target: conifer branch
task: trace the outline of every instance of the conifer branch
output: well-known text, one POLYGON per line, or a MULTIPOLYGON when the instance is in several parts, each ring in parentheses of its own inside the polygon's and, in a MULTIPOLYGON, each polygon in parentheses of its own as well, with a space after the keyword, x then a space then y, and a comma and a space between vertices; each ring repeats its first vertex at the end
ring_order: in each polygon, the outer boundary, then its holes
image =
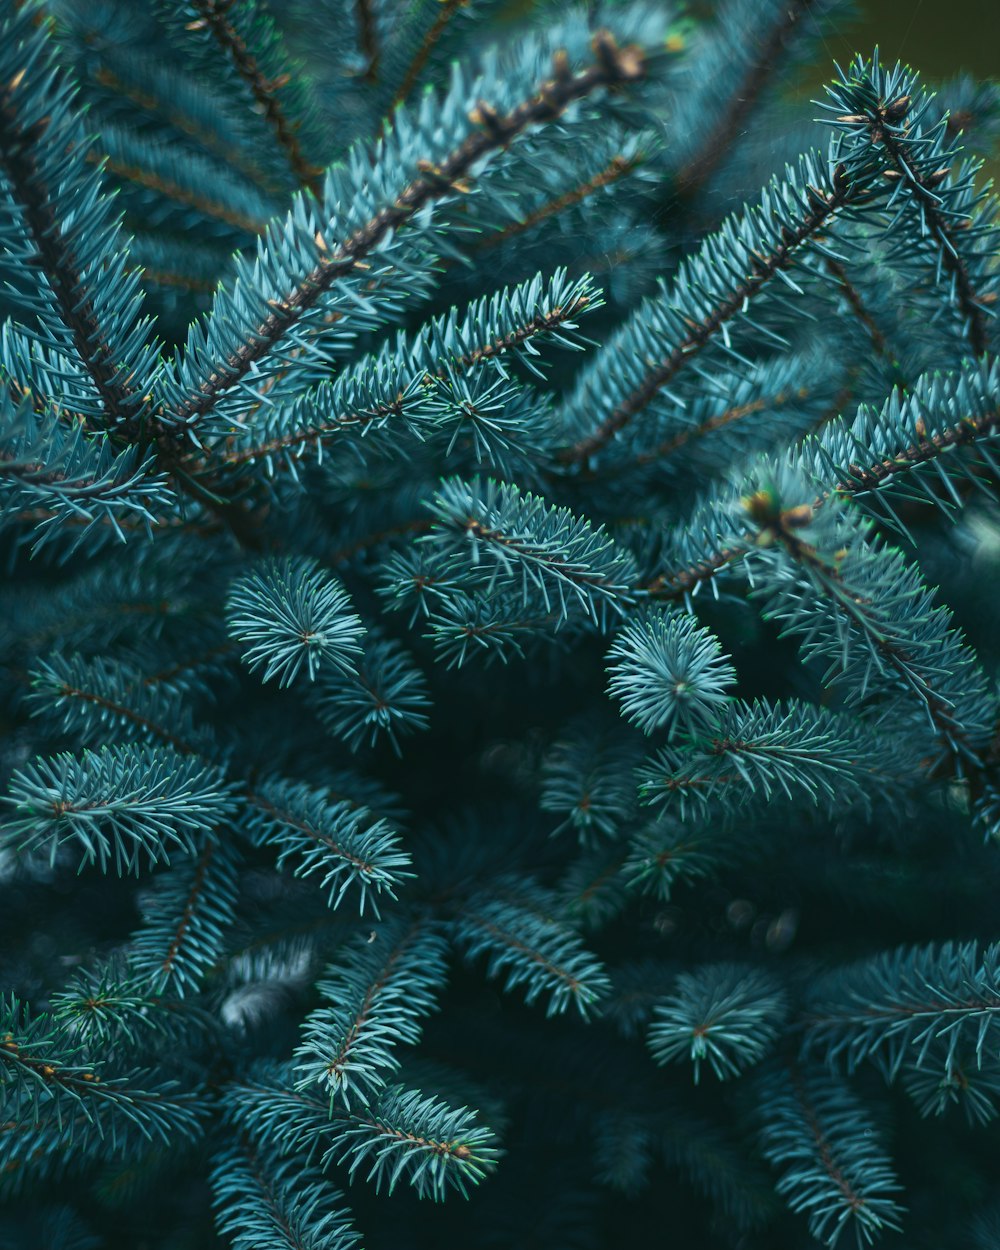
POLYGON ((867 1060, 875 1060, 893 1077, 909 1057, 922 1066, 939 1042, 944 1046, 943 1063, 948 1066, 967 1046, 979 1062, 991 1051, 1000 1023, 1000 945, 981 947, 977 942, 948 943, 889 951, 827 973, 812 988, 805 1024, 808 1047, 822 1049, 831 1060, 843 1060, 849 1072, 867 1060))
MULTIPOLYGON (((746 555, 749 547, 741 543, 723 547, 693 564, 658 574, 644 585, 643 589, 656 598, 668 601, 682 600, 695 591, 700 584, 711 581, 718 573, 746 555)), ((751 533, 748 528, 743 536, 749 538, 751 533)))
POLYGON ((258 236, 264 231, 265 223, 238 212, 219 201, 207 197, 153 171, 106 154, 88 151, 87 158, 88 163, 101 168, 123 180, 144 188, 185 207, 192 208, 207 218, 219 221, 251 236, 258 236))
POLYGON ((208 294, 215 290, 217 284, 212 280, 178 272, 143 265, 135 267, 144 282, 170 289, 179 289, 196 294, 208 294))
MULTIPOLYGON (((778 9, 777 18, 763 39, 757 39, 758 51, 751 61, 742 81, 729 94, 728 107, 711 132, 702 143, 699 152, 683 166, 676 177, 676 188, 681 195, 692 199, 704 187, 720 164, 725 160, 733 144, 746 128, 746 123, 761 95, 773 78, 777 63, 800 22, 808 12, 814 0, 786 0, 778 9)), ((757 32, 748 30, 746 37, 755 39, 757 32)))
POLYGON ((168 981, 172 974, 188 931, 191 927, 201 896, 205 889, 211 864, 218 851, 218 843, 210 837, 195 862, 195 870, 190 886, 168 946, 158 970, 158 977, 168 981))
POLYGON ((956 220, 944 211, 941 197, 934 189, 948 173, 947 169, 934 170, 930 175, 921 173, 919 159, 899 129, 910 104, 909 96, 903 96, 891 103, 881 102, 868 122, 872 144, 883 146, 891 161, 895 175, 906 180, 918 203, 924 218, 939 241, 941 264, 953 282, 960 311, 966 320, 970 344, 977 357, 987 350, 986 317, 956 241, 956 231, 972 224, 972 217, 956 220))
POLYGON ((179 107, 177 101, 165 99, 154 90, 154 86, 148 79, 140 84, 123 80, 113 69, 106 65, 99 65, 94 72, 94 79, 106 89, 117 94, 139 108, 162 120, 251 181, 268 194, 278 194, 281 190, 237 147, 226 142, 218 133, 204 126, 179 107))
POLYGON ((358 1250, 361 1238, 352 1225, 342 1193, 331 1185, 317 1168, 297 1157, 285 1158, 242 1132, 237 1144, 217 1155, 211 1178, 217 1212, 217 1229, 231 1238, 234 1250, 259 1250, 265 1244, 272 1250, 358 1250))
POLYGON ((522 218, 498 230, 482 234, 470 245, 469 252, 476 253, 490 249, 534 228, 542 222, 587 199, 599 191, 618 182, 629 175, 639 166, 641 159, 638 155, 628 158, 618 154, 600 171, 571 190, 548 201, 522 218))
MULTIPOLYGON (((29 1133, 52 1134, 45 1153, 84 1150, 96 1139, 114 1151, 126 1147, 130 1137, 173 1144, 175 1134, 192 1141, 200 1135, 199 1114, 203 1109, 196 1097, 177 1091, 168 1083, 148 1079, 149 1075, 136 1070, 123 1075, 106 1075, 101 1067, 87 1060, 79 1041, 48 1013, 31 1017, 13 995, 0 1001, 0 1072, 7 1090, 4 1112, 29 1133)), ((13 1166, 20 1166, 15 1142, 0 1147, 0 1168, 5 1162, 3 1155, 14 1154, 13 1166)))
POLYGON ((331 418, 305 426, 292 422, 293 427, 261 443, 245 446, 238 443, 222 452, 217 458, 227 467, 235 468, 283 453, 295 460, 321 445, 326 439, 348 430, 358 431, 362 435, 371 427, 406 418, 411 410, 420 407, 423 381, 432 377, 444 380, 452 370, 460 371, 519 352, 526 344, 574 324, 577 317, 599 302, 593 294, 576 293, 567 303, 541 309, 529 318, 499 334, 491 340, 475 344, 469 343, 460 353, 440 358, 425 369, 420 358, 438 344, 418 341, 410 351, 418 366, 408 373, 390 375, 383 395, 370 392, 353 395, 348 381, 350 374, 342 375, 329 389, 317 388, 303 406, 311 416, 322 409, 328 396, 335 399, 345 390, 348 398, 363 398, 363 403, 334 405, 335 411, 331 418))
POLYGON ((289 165, 301 187, 311 191, 318 197, 320 193, 319 171, 308 161, 303 153, 296 126, 287 115, 278 94, 287 81, 268 79, 254 54, 237 28, 227 15, 235 0, 191 0, 195 9, 201 16, 201 23, 206 27, 232 63, 237 73, 246 84, 287 157, 289 165))
POLYGON ((564 1012, 572 1003, 585 1018, 607 991, 610 984, 602 965, 586 950, 574 932, 553 919, 550 913, 555 910, 546 896, 515 884, 510 901, 501 895, 476 895, 458 908, 454 926, 455 935, 464 948, 467 961, 486 954, 488 976, 506 975, 507 990, 524 984, 529 1005, 543 995, 548 996, 547 1015, 564 1012))
POLYGON ((692 1065, 695 1084, 699 1081, 701 1065, 707 1061, 718 1079, 729 1079, 760 1060, 777 1039, 788 1010, 787 998, 781 987, 764 970, 734 963, 704 965, 678 977, 674 993, 655 1002, 647 1040, 650 1051, 658 1064, 687 1059, 692 1065))
POLYGON ((871 312, 866 306, 856 286, 852 283, 844 265, 832 256, 827 256, 824 261, 827 271, 840 288, 852 311, 867 333, 874 349, 878 355, 889 360, 893 359, 886 338, 871 312))
POLYGON ((85 704, 91 704, 113 718, 126 721, 150 736, 165 743, 181 754, 196 754, 195 748, 163 725, 144 715, 124 702, 113 699, 93 689, 85 689, 59 679, 51 693, 59 700, 78 701, 85 704))
POLYGON ((573 75, 563 59, 556 57, 554 77, 543 85, 536 94, 502 116, 482 100, 470 115, 478 129, 437 165, 405 186, 391 205, 381 210, 337 249, 323 252, 317 265, 264 317, 248 340, 199 385, 199 389, 171 414, 171 424, 180 429, 209 414, 221 396, 241 383, 259 361, 271 354, 304 313, 308 312, 339 279, 364 266, 365 258, 392 232, 399 230, 418 212, 450 193, 487 154, 505 147, 528 128, 557 119, 571 103, 599 90, 641 80, 646 70, 641 49, 631 46, 620 49, 606 31, 594 36, 595 63, 573 75))
POLYGON ((737 404, 725 407, 697 425, 685 425, 654 446, 635 454, 632 458, 582 469, 579 476, 582 481, 615 479, 626 475, 633 470, 668 460, 673 456, 688 450, 702 438, 763 413, 775 412, 806 397, 805 387, 797 390, 783 389, 737 404))
POLYGON ((780 243, 767 255, 753 254, 750 260, 752 272, 721 298, 701 321, 691 326, 688 335, 671 350, 668 355, 647 372, 639 385, 620 400, 595 431, 561 452, 558 459, 565 465, 577 465, 587 460, 607 444, 667 386, 679 371, 698 355, 772 278, 790 264, 796 251, 821 231, 835 215, 859 195, 860 187, 848 177, 847 167, 840 163, 833 172, 830 191, 822 191, 808 187, 808 206, 793 227, 782 226, 780 243))
POLYGON ((802 1073, 796 1068, 778 1069, 762 1082, 761 1143, 766 1159, 783 1170, 776 1189, 785 1196, 791 1210, 807 1215, 811 1236, 833 1247, 844 1229, 851 1226, 859 1242, 871 1243, 883 1229, 898 1230, 903 1210, 894 1197, 901 1187, 858 1099, 843 1081, 826 1073, 802 1073))
POLYGON ((43 71, 37 60, 33 66, 17 71, 0 89, 0 157, 8 183, 20 207, 37 256, 37 263, 45 275, 61 318, 70 335, 80 362, 88 373, 102 401, 108 424, 119 424, 132 417, 144 401, 131 387, 131 378, 124 375, 125 363, 114 359, 106 328, 101 324, 83 273, 71 246, 71 236, 64 230, 55 210, 59 201, 56 189, 48 184, 37 156, 38 151, 60 138, 49 134, 52 118, 44 115, 26 123, 20 104, 28 89, 34 87, 33 77, 43 71))
POLYGON ((393 98, 390 113, 407 99, 417 81, 433 50, 441 38, 447 26, 457 11, 468 4, 470 0, 440 0, 440 6, 434 21, 423 37, 412 58, 393 98))
POLYGON ((142 903, 143 924, 133 936, 131 966, 159 995, 169 991, 179 998, 198 990, 222 953, 227 932, 235 920, 238 857, 231 843, 225 845, 213 834, 209 834, 194 858, 158 878, 142 903))
MULTIPOLYGON (((909 395, 891 395, 880 414, 861 409, 852 427, 842 420, 831 425, 821 438, 804 445, 801 461, 811 469, 813 477, 830 484, 818 490, 808 503, 815 510, 833 497, 862 502, 865 494, 891 490, 898 483, 901 487, 923 467, 953 463, 948 456, 964 449, 976 449, 989 461, 988 445, 1000 434, 1000 374, 997 363, 989 360, 946 378, 929 377, 921 380, 909 395)), ((729 543, 690 565, 656 575, 644 588, 660 599, 682 599, 697 587, 746 554, 753 533, 746 527, 740 534, 742 541, 729 543)))
POLYGON ((320 844, 332 852, 339 859, 345 860, 353 870, 364 876, 371 876, 375 874, 377 866, 370 858, 355 852, 346 844, 323 832, 315 823, 285 807, 278 807, 263 795, 251 792, 246 797, 249 804, 259 810, 279 825, 295 830, 309 840, 320 844))
POLYGON ((381 819, 376 818, 366 805, 342 795, 309 789, 303 785, 271 779, 246 794, 250 836, 255 845, 277 847, 279 868, 297 859, 296 875, 304 878, 322 872, 321 887, 328 887, 327 904, 335 910, 351 887, 358 889, 360 914, 369 906, 376 917, 379 913, 378 898, 383 892, 392 899, 400 882, 409 876, 410 857, 400 849, 397 834, 381 819))
POLYGON ((940 431, 918 438, 895 451, 891 457, 862 464, 852 461, 848 467, 848 478, 838 482, 834 490, 838 494, 849 497, 862 492, 879 490, 900 477, 910 474, 920 466, 938 461, 951 450, 970 447, 993 438, 1000 432, 1000 402, 993 410, 964 416, 940 431))
POLYGON ((872 677, 871 664, 859 664, 853 656, 852 634, 859 635, 870 658, 922 702, 933 727, 960 767, 962 758, 975 764, 984 745, 983 706, 984 680, 970 669, 970 655, 950 625, 950 612, 931 606, 932 595, 900 554, 867 539, 859 523, 829 498, 821 507, 789 505, 765 487, 744 500, 757 532, 756 545, 784 552, 806 574, 802 586, 781 588, 780 579, 762 591, 769 596, 769 610, 793 632, 805 637, 807 651, 832 659, 829 676, 839 672, 863 696, 872 677), (807 606, 795 602, 807 587, 828 599, 833 610, 827 625, 821 624, 815 603, 807 606), (832 635, 826 644, 818 640, 825 631, 832 635))
POLYGON ((424 919, 418 917, 408 924, 395 923, 375 931, 374 943, 359 940, 344 952, 338 966, 330 968, 318 987, 331 1005, 318 1008, 308 1019, 303 1029, 303 1043, 295 1053, 300 1059, 298 1089, 320 1082, 332 1098, 348 1106, 354 1099, 366 1104, 385 1084, 385 1073, 400 1066, 393 1052, 397 1043, 414 1044, 420 1037, 422 1019, 436 1008, 438 994, 446 980, 445 944, 440 933, 424 919))

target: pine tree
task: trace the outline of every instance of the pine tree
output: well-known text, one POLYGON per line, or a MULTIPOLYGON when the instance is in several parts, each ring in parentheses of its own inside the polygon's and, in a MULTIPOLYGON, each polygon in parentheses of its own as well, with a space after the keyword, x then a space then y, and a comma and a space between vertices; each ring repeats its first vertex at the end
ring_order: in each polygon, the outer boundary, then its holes
POLYGON ((754 1249, 819 1245, 1000 1246, 995 1190, 1000 1100, 1000 758, 996 578, 1000 507, 1000 223, 983 165, 1000 130, 1000 90, 963 78, 933 86, 875 53, 834 68, 818 110, 790 89, 848 13, 838 0, 724 0, 705 18, 657 3, 510 6, 489 0, 156 0, 0 0, 0 476, 2 736, 0 1242, 17 1250, 111 1247, 338 1250, 451 1245, 560 1249, 671 1243, 754 1249))

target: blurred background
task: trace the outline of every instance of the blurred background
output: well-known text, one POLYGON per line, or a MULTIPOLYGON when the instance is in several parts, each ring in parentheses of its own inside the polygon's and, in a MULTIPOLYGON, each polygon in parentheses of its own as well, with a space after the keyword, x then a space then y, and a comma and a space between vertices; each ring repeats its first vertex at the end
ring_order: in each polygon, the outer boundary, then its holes
POLYGON ((928 76, 945 77, 962 70, 979 77, 997 77, 1000 73, 1000 0, 860 0, 861 22, 829 40, 833 58, 840 60, 847 58, 856 50, 868 50, 878 43, 885 60, 905 60, 928 76))

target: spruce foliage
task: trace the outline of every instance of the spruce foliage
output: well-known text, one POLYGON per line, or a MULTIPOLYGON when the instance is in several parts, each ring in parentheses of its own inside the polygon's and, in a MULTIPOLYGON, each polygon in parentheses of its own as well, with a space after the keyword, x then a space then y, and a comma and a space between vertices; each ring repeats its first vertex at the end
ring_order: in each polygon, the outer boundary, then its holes
POLYGON ((849 19, 847 0, 721 0, 711 15, 641 1, 515 6, 486 1, 0 0, 0 898, 0 1242, 4 1247, 305 1250, 461 1245, 577 1250, 665 1240, 738 1250, 881 1244, 941 1249, 1000 1245, 995 1190, 1000 1100, 1000 759, 996 580, 1000 509, 1000 216, 984 167, 1000 134, 1000 88, 962 78, 936 85, 872 52, 835 67, 817 106, 788 90, 803 65, 827 64, 826 33, 849 19))

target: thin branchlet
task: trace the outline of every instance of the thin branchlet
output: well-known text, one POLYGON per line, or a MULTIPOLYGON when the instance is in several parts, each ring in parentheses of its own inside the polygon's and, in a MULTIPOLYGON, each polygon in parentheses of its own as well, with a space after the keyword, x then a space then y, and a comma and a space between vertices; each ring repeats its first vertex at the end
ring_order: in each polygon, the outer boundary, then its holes
MULTIPOLYGON (((882 488, 894 478, 913 471, 917 467, 937 460, 951 449, 973 445, 1000 432, 1000 406, 979 415, 964 417, 941 432, 919 438, 889 458, 876 460, 866 464, 853 462, 848 465, 849 479, 839 481, 829 490, 818 493, 810 506, 816 508, 834 495, 846 498, 882 488)), ((708 581, 723 569, 746 554, 746 545, 731 544, 689 566, 658 574, 641 588, 664 600, 683 600, 699 583, 708 581)), ((749 542, 753 537, 749 527, 742 536, 749 542)))
MULTIPOLYGON (((260 444, 226 451, 220 458, 226 466, 235 467, 293 448, 302 449, 314 446, 337 431, 349 428, 361 429, 404 414, 406 399, 402 392, 384 401, 367 406, 363 410, 351 409, 337 413, 333 418, 302 428, 289 431, 260 444)), ((571 322, 589 306, 591 299, 583 294, 569 303, 540 313, 503 335, 450 359, 431 375, 444 380, 448 375, 449 369, 464 370, 514 351, 533 338, 557 330, 560 326, 571 322)))
POLYGON ((812 573, 815 584, 825 587, 839 607, 869 639, 881 658, 924 703, 931 721, 940 737, 953 748, 963 747, 968 757, 974 757, 975 753, 960 723, 956 720, 952 703, 938 692, 930 678, 905 645, 887 636, 884 625, 872 612, 873 603, 859 597, 854 589, 846 585, 837 567, 821 557, 796 531, 813 516, 815 504, 784 510, 768 519, 765 526, 768 537, 779 543, 793 560, 812 573))
POLYGON ((112 68, 101 64, 94 71, 94 80, 104 88, 172 127, 269 194, 280 194, 281 188, 251 161, 241 149, 225 141, 225 137, 205 126, 182 110, 175 101, 162 98, 147 81, 141 84, 124 81, 112 68))
POLYGON ((817 1157, 831 1182, 839 1192, 849 1209, 856 1212, 863 1209, 867 1204, 866 1200, 851 1183, 838 1162, 828 1135, 820 1121, 798 1069, 794 1067, 789 1074, 791 1086, 805 1124, 815 1145, 817 1157))
POLYGON ((851 281, 846 269, 840 261, 828 256, 824 261, 826 269, 842 293, 855 317, 864 328, 870 339, 873 348, 877 354, 885 359, 892 359, 887 339, 856 287, 851 281))
POLYGON ((717 124, 701 145, 699 152, 686 163, 676 176, 676 188, 681 195, 691 199, 703 188, 717 168, 724 162, 737 138, 745 131, 747 120, 762 94, 774 78, 777 63, 803 17, 808 13, 813 0, 789 0, 779 8, 777 20, 759 43, 759 50, 737 88, 730 94, 728 106, 717 124))
POLYGON ((794 227, 783 229, 781 242, 769 255, 752 257, 752 273, 737 284, 727 296, 720 300, 705 318, 692 326, 687 336, 673 348, 667 356, 648 371, 639 385, 621 400, 595 431, 561 452, 558 459, 565 465, 577 465, 586 461, 606 445, 657 397, 678 373, 711 342, 714 338, 777 273, 789 265, 796 250, 818 233, 832 217, 851 201, 854 189, 842 164, 834 170, 831 189, 825 192, 809 187, 809 207, 794 227))
MULTIPOLYGON (((111 156, 91 152, 87 154, 88 163, 99 166, 124 181, 130 182, 187 208, 191 208, 207 218, 219 221, 247 234, 260 235, 265 228, 265 223, 255 219, 215 199, 197 192, 151 170, 111 156)), ((208 282, 207 289, 212 290, 214 284, 208 282)))
POLYGON ((617 154, 604 168, 590 178, 569 191, 546 202, 522 218, 499 230, 484 234, 475 240, 469 250, 475 253, 492 248, 532 229, 543 222, 586 200, 601 190, 614 184, 631 174, 640 164, 639 156, 627 157, 617 154))
POLYGON ((470 0, 443 0, 434 21, 423 37, 414 54, 394 95, 391 107, 392 110, 407 99, 420 76, 433 50, 440 40, 446 28, 456 13, 468 4, 470 0))
POLYGON ((12 192, 20 206, 23 219, 37 255, 36 263, 45 275, 60 316, 71 337, 79 359, 89 375, 105 409, 107 424, 113 425, 131 418, 144 401, 131 387, 120 362, 114 360, 105 327, 101 325, 94 303, 56 212, 55 189, 48 186, 36 154, 53 140, 48 134, 51 118, 43 117, 27 126, 23 123, 16 96, 26 87, 24 72, 20 72, 0 88, 0 159, 12 192))
POLYGON ((288 83, 287 75, 275 80, 269 79, 264 73, 256 57, 235 25, 229 20, 228 13, 234 0, 194 0, 194 7, 201 14, 200 23, 208 30, 231 61, 236 71, 246 84, 285 154, 292 172, 301 187, 319 194, 319 170, 306 159, 297 131, 297 126, 287 115, 279 96, 280 89, 288 83))
POLYGON ((190 929, 203 896, 212 862, 218 852, 218 843, 213 839, 208 839, 198 859, 196 870, 168 946, 159 969, 161 975, 166 978, 171 974, 180 954, 189 929, 190 929))
POLYGON ((905 96, 890 103, 882 102, 868 125, 873 143, 882 145, 894 168, 887 172, 906 179, 931 230, 939 242, 941 263, 954 285, 958 306, 966 321, 968 337, 975 355, 980 356, 987 350, 988 342, 985 314, 955 239, 956 232, 970 225, 970 217, 956 219, 954 215, 942 211, 941 197, 932 189, 950 172, 946 169, 923 175, 907 140, 896 129, 905 117, 910 105, 910 98, 905 96))

